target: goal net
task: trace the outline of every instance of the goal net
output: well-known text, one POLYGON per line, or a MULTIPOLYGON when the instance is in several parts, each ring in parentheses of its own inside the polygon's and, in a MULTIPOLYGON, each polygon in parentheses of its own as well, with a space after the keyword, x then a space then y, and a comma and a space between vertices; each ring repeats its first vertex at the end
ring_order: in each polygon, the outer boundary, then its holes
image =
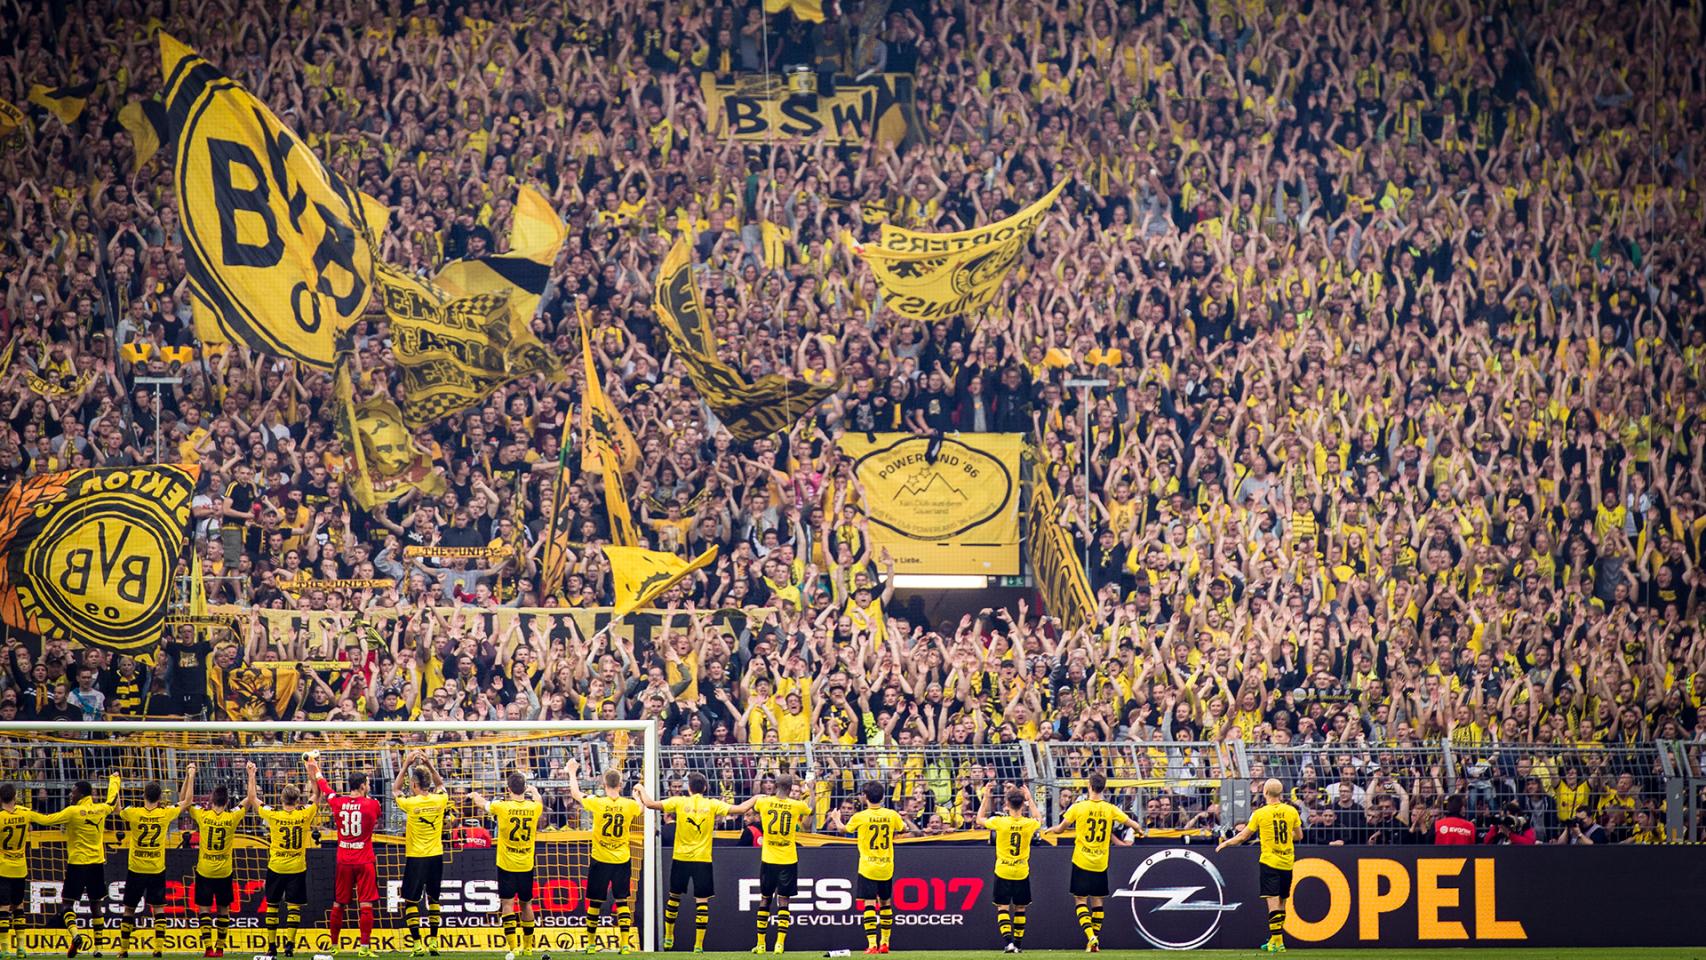
MULTIPOLYGON (((441 945, 447 950, 503 950, 491 821, 478 815, 469 798, 474 791, 499 800, 508 773, 519 769, 539 791, 545 806, 536 848, 534 905, 541 953, 584 947, 583 893, 590 862, 590 821, 569 794, 570 761, 578 762, 581 789, 591 794, 606 770, 621 770, 628 789, 639 782, 657 796, 657 728, 646 720, 464 723, 244 723, 180 722, 38 725, 0 722, 0 780, 16 785, 19 805, 48 814, 66 806, 74 783, 88 780, 100 801, 111 773, 121 776, 118 807, 141 804, 147 783, 160 783, 166 804, 208 803, 214 788, 224 786, 237 806, 246 793, 246 762, 255 762, 260 799, 276 806, 286 783, 314 795, 302 759, 312 749, 333 789, 342 791, 351 773, 364 773, 383 812, 374 837, 379 887, 375 947, 400 950, 403 940, 404 818, 393 797, 407 755, 421 750, 442 778, 451 802, 445 820, 441 945), (190 763, 197 765, 193 797, 178 796, 190 763)), ((68 945, 57 908, 67 849, 55 828, 37 827, 28 836, 28 929, 22 944, 29 952, 62 953, 68 945)), ((155 927, 162 950, 200 951, 192 923, 192 893, 198 836, 186 811, 167 838, 165 902, 155 921, 138 920, 138 928, 155 927)), ((230 950, 264 954, 263 891, 267 857, 267 830, 258 815, 243 819, 236 848, 230 950)), ((295 940, 299 955, 325 950, 337 835, 322 803, 309 858, 308 902, 295 940)), ((634 948, 652 950, 658 913, 658 823, 648 810, 634 848, 634 948)), ((113 930, 119 921, 127 859, 123 819, 116 813, 107 820, 106 899, 100 906, 113 930)), ((88 924, 88 907, 79 906, 80 923, 88 924)))

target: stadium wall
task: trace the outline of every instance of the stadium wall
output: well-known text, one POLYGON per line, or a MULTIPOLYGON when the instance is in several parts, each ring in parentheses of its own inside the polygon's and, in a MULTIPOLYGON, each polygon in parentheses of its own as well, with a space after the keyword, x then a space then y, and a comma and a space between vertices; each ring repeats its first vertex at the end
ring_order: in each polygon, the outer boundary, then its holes
MULTIPOLYGON (((1301 847, 1288 936, 1293 944, 1330 947, 1571 946, 1593 947, 1706 945, 1706 930, 1692 919, 1706 891, 1706 859, 1697 848, 1608 846, 1438 849, 1429 847, 1301 847)), ((1105 948, 1248 948, 1265 938, 1265 909, 1257 898, 1256 852, 1247 848, 1215 855, 1208 846, 1138 846, 1114 850, 1103 940, 1105 948)), ((989 899, 992 855, 986 846, 912 843, 897 850, 895 948, 999 949, 994 908, 989 899)), ((850 847, 802 848, 789 949, 815 951, 863 945, 852 881, 858 854, 850 847)), ((447 865, 443 907, 449 949, 498 949, 496 874, 492 850, 457 851, 447 865)), ((714 856, 717 891, 707 943, 709 950, 746 950, 753 943, 759 854, 751 848, 717 847, 714 856)), ((1079 949, 1082 945, 1067 892, 1070 846, 1034 849, 1028 949, 1079 949)), ((581 881, 557 877, 540 881, 537 904, 543 950, 574 949, 580 941, 581 881)), ((310 897, 300 947, 321 948, 334 852, 310 851, 310 897)), ((50 915, 60 887, 57 879, 32 881, 26 950, 63 951, 63 932, 34 926, 50 915)), ((261 877, 244 874, 239 883, 233 950, 260 949, 261 877)), ((191 892, 188 884, 172 880, 161 925, 167 951, 194 948, 193 932, 184 928, 191 892)), ((395 946, 401 876, 381 875, 381 946, 395 946)), ((108 861, 109 909, 116 914, 124 876, 124 853, 116 850, 108 861)), ((189 877, 194 850, 168 852, 168 877, 189 877)), ((691 936, 691 910, 683 910, 681 934, 691 936)))

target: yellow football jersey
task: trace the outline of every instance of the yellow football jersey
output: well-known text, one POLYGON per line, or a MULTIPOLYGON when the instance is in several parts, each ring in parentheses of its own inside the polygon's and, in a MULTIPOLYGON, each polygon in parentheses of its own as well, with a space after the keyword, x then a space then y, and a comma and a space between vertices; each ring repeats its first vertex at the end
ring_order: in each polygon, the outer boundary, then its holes
POLYGON ((30 825, 43 823, 46 817, 21 807, 15 807, 11 811, 0 810, 0 878, 21 879, 27 876, 27 850, 30 825))
POLYGON ((200 832, 199 851, 196 872, 199 876, 209 879, 222 879, 230 877, 233 871, 233 853, 238 826, 244 818, 246 812, 240 808, 219 811, 192 805, 191 812, 200 832))
POLYGON ((512 872, 525 872, 533 869, 538 824, 543 811, 542 804, 536 801, 506 799, 488 803, 488 810, 496 821, 497 829, 495 838, 497 847, 496 864, 499 869, 512 872))
POLYGON ((760 825, 763 835, 761 860, 765 863, 778 864, 794 864, 798 863, 796 834, 811 811, 810 806, 802 801, 774 796, 758 797, 755 807, 760 816, 760 825))
POLYGON ((1076 825, 1072 863, 1084 871, 1101 872, 1108 870, 1109 851, 1115 826, 1133 823, 1129 817, 1116 806, 1105 801, 1083 799, 1068 807, 1062 821, 1076 825))
POLYGON ((1286 803, 1269 803, 1253 811, 1248 825, 1257 835, 1261 844, 1260 863, 1276 869, 1291 870, 1294 864, 1295 845, 1303 830, 1301 817, 1296 808, 1286 803))
POLYGON ((631 856, 631 833, 639 824, 643 809, 633 798, 586 795, 581 803, 593 818, 593 836, 592 857, 595 861, 607 863, 627 863, 631 856))
POLYGON ((277 809, 263 805, 258 814, 267 825, 269 832, 268 870, 281 874, 293 874, 306 872, 306 851, 313 842, 313 825, 318 812, 316 805, 311 804, 292 810, 277 809))
POLYGON ((661 802, 665 813, 675 816, 673 859, 682 862, 710 862, 712 858, 712 839, 717 818, 727 815, 732 805, 701 795, 672 796, 661 802))
POLYGON ((1002 879, 1019 880, 1028 878, 1031 843, 1037 831, 1043 825, 1037 820, 1025 816, 997 815, 986 819, 996 853, 995 876, 1002 879))
POLYGON ((152 809, 141 806, 130 806, 119 812, 126 825, 129 870, 139 874, 156 874, 165 871, 165 852, 171 825, 181 813, 181 806, 162 806, 152 809))
POLYGON ((427 794, 396 797, 396 804, 407 815, 405 831, 406 857, 434 857, 443 855, 443 825, 449 802, 449 796, 441 791, 427 794))
POLYGON ((893 877, 895 840, 906 830, 904 820, 896 811, 883 807, 875 807, 858 811, 846 823, 847 832, 856 834, 859 853, 858 872, 860 876, 870 880, 889 880, 893 877))
POLYGON ((106 818, 112 813, 119 789, 120 779, 116 773, 110 778, 105 802, 95 802, 92 796, 84 799, 42 819, 43 825, 56 825, 62 828, 67 848, 67 864, 72 865, 88 865, 105 863, 104 835, 106 818))

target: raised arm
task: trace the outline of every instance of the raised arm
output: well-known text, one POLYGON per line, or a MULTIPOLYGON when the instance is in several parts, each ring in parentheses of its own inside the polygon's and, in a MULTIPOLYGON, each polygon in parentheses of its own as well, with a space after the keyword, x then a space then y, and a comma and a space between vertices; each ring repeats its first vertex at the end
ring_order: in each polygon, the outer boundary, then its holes
POLYGON ((253 810, 258 809, 261 805, 256 782, 256 765, 251 761, 245 762, 246 781, 247 787, 243 805, 245 809, 253 810))

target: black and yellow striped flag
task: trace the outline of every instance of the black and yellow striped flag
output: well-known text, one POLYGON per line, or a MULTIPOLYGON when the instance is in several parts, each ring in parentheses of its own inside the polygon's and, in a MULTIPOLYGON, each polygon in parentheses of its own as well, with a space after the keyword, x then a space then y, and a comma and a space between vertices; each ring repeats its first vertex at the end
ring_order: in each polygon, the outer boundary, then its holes
POLYGON ((568 465, 568 452, 572 437, 573 418, 565 414, 560 441, 557 475, 553 487, 546 528, 547 538, 542 551, 539 591, 542 598, 559 597, 563 588, 572 533, 567 524, 567 509, 571 487, 568 465))
POLYGON ((120 110, 118 120, 131 137, 133 148, 133 171, 139 171, 158 151, 166 136, 166 118, 164 104, 156 98, 131 102, 120 110))
POLYGON ((96 85, 92 80, 79 84, 60 87, 49 87, 39 84, 32 86, 28 101, 49 111, 68 126, 79 118, 85 109, 88 97, 93 93, 96 85))

